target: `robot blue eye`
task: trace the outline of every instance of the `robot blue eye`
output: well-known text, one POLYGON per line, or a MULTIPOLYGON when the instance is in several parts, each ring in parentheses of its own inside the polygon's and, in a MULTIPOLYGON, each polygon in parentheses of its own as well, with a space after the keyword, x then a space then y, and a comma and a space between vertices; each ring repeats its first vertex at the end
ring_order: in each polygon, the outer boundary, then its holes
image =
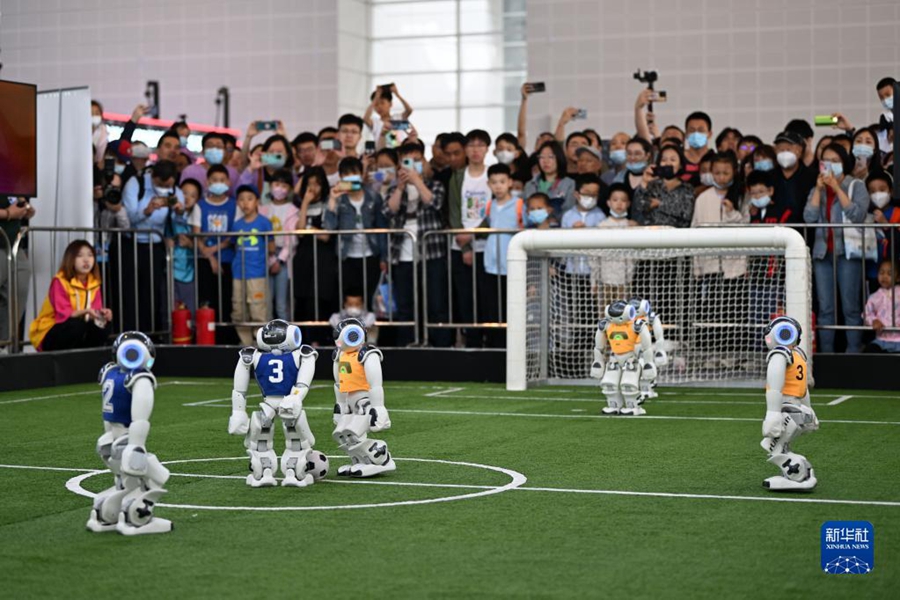
POLYGON ((356 343, 359 339, 359 333, 356 331, 352 331, 348 333, 348 340, 352 343, 356 343))
POLYGON ((786 344, 794 343, 797 337, 797 332, 790 324, 783 324, 775 328, 774 337, 780 342, 786 344))
POLYGON ((126 360, 130 362, 135 362, 139 360, 140 356, 139 351, 135 348, 130 348, 126 350, 125 355, 126 360))

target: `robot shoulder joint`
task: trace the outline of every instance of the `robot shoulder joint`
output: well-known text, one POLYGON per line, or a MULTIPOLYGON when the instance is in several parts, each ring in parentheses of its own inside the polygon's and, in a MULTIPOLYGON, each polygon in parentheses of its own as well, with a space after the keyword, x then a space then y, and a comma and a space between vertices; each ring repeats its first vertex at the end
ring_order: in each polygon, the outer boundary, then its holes
POLYGON ((793 355, 790 349, 784 346, 777 346, 770 351, 767 356, 767 363, 775 356, 779 355, 784 357, 788 365, 791 365, 793 362, 793 355))
POLYGON ((254 355, 257 350, 252 347, 244 347, 239 351, 239 355, 241 363, 247 366, 251 365, 253 362, 254 355))
POLYGON ((148 378, 153 388, 156 389, 157 385, 155 376, 148 370, 144 369, 141 369, 130 372, 126 377, 123 384, 128 391, 132 390, 136 382, 144 378, 148 378))
POLYGON ((383 361, 383 355, 380 349, 373 346, 364 346, 359 349, 358 355, 358 359, 361 364, 364 364, 372 355, 378 355, 379 361, 383 361))
POLYGON ((118 366, 115 362, 109 362, 102 367, 99 373, 98 382, 102 383, 108 371, 118 366))
POLYGON ((306 345, 302 345, 298 350, 300 354, 301 358, 306 358, 311 357, 315 359, 318 355, 317 351, 312 346, 306 345))

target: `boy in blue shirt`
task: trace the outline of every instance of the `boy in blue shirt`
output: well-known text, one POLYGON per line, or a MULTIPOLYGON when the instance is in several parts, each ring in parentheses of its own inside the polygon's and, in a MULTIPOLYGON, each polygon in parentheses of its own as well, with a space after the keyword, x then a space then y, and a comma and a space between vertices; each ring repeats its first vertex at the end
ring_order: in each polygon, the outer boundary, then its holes
MULTIPOLYGON (((270 317, 268 313, 267 290, 268 257, 276 251, 272 236, 261 236, 253 234, 274 231, 268 218, 259 214, 259 197, 256 189, 248 185, 241 185, 237 191, 237 205, 243 216, 234 222, 231 231, 249 234, 233 238, 236 253, 232 265, 233 282, 232 307, 232 321, 236 323, 249 322, 267 322, 270 317)), ((235 327, 244 346, 251 346, 254 340, 250 327, 235 327)))
MULTIPOLYGON (((505 322, 507 285, 506 279, 507 271, 506 255, 508 246, 513 234, 490 234, 486 241, 484 252, 484 274, 481 288, 482 322, 505 322)), ((481 226, 496 229, 523 229, 524 200, 519 196, 514 198, 511 193, 513 182, 510 166, 501 163, 493 165, 488 169, 488 184, 491 190, 492 198, 487 205, 485 218, 481 226)), ((487 347, 505 347, 505 330, 491 330, 487 336, 487 347)))

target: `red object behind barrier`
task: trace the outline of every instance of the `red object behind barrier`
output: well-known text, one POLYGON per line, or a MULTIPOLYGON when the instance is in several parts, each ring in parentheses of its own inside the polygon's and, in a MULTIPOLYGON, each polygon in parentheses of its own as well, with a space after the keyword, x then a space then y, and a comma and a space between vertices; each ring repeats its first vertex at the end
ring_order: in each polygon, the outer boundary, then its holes
POLYGON ((180 345, 188 345, 192 342, 191 321, 191 312, 182 304, 172 312, 172 338, 173 344, 180 345))
POLYGON ((201 307, 196 312, 196 345, 215 345, 215 310, 209 307, 201 307))

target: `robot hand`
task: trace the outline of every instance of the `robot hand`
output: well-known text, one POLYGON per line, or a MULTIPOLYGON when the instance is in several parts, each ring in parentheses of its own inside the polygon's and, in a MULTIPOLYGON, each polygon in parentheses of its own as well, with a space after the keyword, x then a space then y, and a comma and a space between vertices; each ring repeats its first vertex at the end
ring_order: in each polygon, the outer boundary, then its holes
POLYGON ((598 380, 602 379, 605 371, 604 363, 598 361, 593 363, 590 370, 590 377, 598 380))
POLYGON ((668 358, 667 354, 665 350, 657 350, 655 353, 654 360, 655 364, 660 367, 666 366, 668 363, 668 358))
POLYGON ((128 444, 123 452, 121 462, 121 468, 123 473, 131 476, 142 477, 147 475, 148 465, 147 454, 145 448, 132 444, 128 444))
POLYGON ((648 381, 652 381, 656 378, 657 374, 656 365, 650 362, 642 364, 641 380, 648 381))
POLYGON ((302 400, 299 395, 294 394, 292 389, 292 394, 284 397, 279 406, 278 411, 278 415, 284 420, 293 420, 299 418, 302 411, 302 400))
POLYGON ((779 411, 767 411, 762 427, 762 432, 763 436, 775 439, 781 436, 783 432, 783 414, 779 411))
POLYGON ((228 433, 231 435, 246 435, 249 429, 249 419, 246 411, 236 410, 238 411, 233 411, 229 419, 228 426, 228 433))
POLYGON ((372 407, 369 409, 370 421, 370 431, 375 432, 381 431, 391 428, 391 423, 390 418, 385 407, 372 407))

